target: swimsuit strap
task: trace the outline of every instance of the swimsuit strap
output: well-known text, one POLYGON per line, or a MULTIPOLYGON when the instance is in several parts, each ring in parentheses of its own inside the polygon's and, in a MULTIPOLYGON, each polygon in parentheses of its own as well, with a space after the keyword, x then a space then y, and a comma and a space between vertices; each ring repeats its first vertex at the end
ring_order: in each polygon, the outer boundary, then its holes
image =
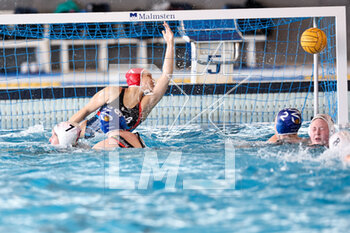
POLYGON ((123 101, 124 100, 125 88, 122 88, 122 89, 119 95, 115 101, 118 100, 119 100, 119 108, 124 107, 125 107, 123 101))
MULTIPOLYGON (((110 137, 117 141, 119 146, 123 148, 134 148, 134 146, 129 143, 126 139, 119 135, 114 135, 110 137)), ((137 135, 138 138, 142 148, 145 148, 146 146, 144 142, 140 136, 141 135, 137 132, 134 134, 137 135)))
POLYGON ((126 140, 121 136, 119 135, 115 135, 110 137, 117 141, 119 146, 123 148, 134 148, 134 146, 132 145, 126 140))
POLYGON ((142 138, 141 138, 139 133, 137 132, 136 131, 135 136, 136 134, 142 147, 143 148, 147 147, 146 146, 142 138))

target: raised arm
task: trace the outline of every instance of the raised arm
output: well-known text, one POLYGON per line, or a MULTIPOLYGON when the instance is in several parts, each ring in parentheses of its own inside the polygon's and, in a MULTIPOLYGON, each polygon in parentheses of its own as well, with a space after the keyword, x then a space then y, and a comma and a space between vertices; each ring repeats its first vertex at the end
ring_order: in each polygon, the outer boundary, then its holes
POLYGON ((174 64, 174 36, 172 31, 169 26, 165 21, 163 25, 165 27, 165 31, 162 31, 163 37, 167 44, 165 56, 162 69, 162 73, 161 77, 157 80, 156 84, 153 90, 153 95, 147 96, 148 102, 146 107, 150 110, 149 111, 158 103, 165 93, 167 89, 169 82, 172 77, 174 64))
POLYGON ((105 104, 110 102, 110 100, 115 98, 119 96, 120 91, 120 87, 106 87, 95 94, 85 106, 71 117, 69 120, 71 122, 79 123, 84 120, 87 116, 105 104))

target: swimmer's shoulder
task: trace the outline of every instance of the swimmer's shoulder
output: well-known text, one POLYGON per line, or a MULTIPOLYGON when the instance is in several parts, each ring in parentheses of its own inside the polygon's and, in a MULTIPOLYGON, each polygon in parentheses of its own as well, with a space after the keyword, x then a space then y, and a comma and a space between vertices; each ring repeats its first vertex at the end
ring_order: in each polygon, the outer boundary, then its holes
POLYGON ((308 138, 300 138, 300 143, 305 144, 309 144, 310 143, 310 139, 308 138))
POLYGON ((276 140, 268 140, 268 143, 278 144, 277 145, 286 143, 293 144, 307 144, 309 143, 309 139, 307 138, 301 138, 301 137, 290 139, 286 138, 288 139, 278 139, 276 136, 276 140))
POLYGON ((266 141, 269 143, 277 143, 278 141, 277 135, 276 134, 272 136, 266 141))

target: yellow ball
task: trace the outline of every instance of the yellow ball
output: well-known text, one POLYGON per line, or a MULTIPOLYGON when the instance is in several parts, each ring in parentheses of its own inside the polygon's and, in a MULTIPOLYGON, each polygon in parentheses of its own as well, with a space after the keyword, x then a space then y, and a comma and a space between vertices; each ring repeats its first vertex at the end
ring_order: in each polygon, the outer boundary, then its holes
POLYGON ((307 52, 313 54, 319 53, 326 47, 327 43, 327 38, 325 34, 321 29, 317 28, 310 28, 306 30, 305 30, 301 36, 301 38, 300 42, 303 49, 307 52))

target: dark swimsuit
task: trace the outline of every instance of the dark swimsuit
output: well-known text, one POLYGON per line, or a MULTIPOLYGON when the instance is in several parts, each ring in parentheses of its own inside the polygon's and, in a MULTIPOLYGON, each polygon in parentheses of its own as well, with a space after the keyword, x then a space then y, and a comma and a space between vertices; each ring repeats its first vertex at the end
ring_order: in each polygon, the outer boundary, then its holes
MULTIPOLYGON (((134 146, 132 145, 125 139, 121 136, 119 135, 115 135, 110 137, 112 138, 117 141, 117 142, 119 146, 119 147, 126 148, 134 148, 134 146)), ((143 140, 141 138, 139 134, 140 133, 135 133, 138 137, 140 143, 143 149, 144 147, 145 149, 145 144, 143 140)))
POLYGON ((119 96, 115 100, 108 104, 103 105, 99 110, 96 115, 87 121, 85 136, 85 138, 89 138, 94 137, 95 132, 101 132, 107 133, 113 130, 124 130, 132 132, 142 121, 142 110, 140 101, 135 107, 128 109, 124 104, 124 99, 125 89, 123 88, 119 96))

